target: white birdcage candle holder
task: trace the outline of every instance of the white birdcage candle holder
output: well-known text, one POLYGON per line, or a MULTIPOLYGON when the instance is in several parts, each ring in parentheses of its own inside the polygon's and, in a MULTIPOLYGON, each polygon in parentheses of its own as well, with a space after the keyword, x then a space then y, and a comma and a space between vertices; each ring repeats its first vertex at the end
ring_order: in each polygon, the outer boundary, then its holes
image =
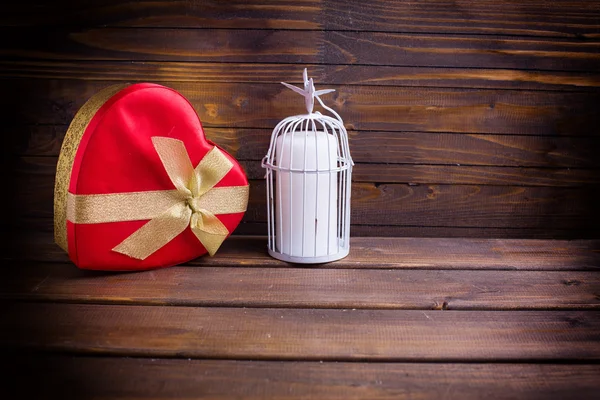
POLYGON ((320 263, 338 260, 349 254, 351 179, 353 163, 350 155, 347 132, 340 116, 332 109, 326 106, 319 96, 334 91, 333 89, 315 90, 313 79, 309 79, 304 69, 304 89, 281 82, 287 87, 304 96, 307 114, 292 116, 283 119, 273 130, 268 151, 261 164, 266 170, 268 240, 268 252, 273 257, 287 262, 304 263, 320 263), (315 99, 336 118, 313 111, 315 99))

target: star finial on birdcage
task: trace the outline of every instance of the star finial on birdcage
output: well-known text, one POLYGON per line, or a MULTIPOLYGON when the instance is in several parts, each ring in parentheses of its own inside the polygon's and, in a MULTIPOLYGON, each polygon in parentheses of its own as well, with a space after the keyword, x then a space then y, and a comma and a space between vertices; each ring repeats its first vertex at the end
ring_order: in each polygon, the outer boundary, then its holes
POLYGON ((313 111, 314 105, 314 101, 315 97, 319 97, 321 95, 333 92, 336 90, 334 89, 329 89, 315 90, 314 82, 312 78, 308 79, 307 69, 305 68, 303 73, 304 85, 304 89, 299 88, 290 84, 283 82, 281 82, 283 85, 296 92, 304 96, 306 105, 307 111, 310 115, 313 111))

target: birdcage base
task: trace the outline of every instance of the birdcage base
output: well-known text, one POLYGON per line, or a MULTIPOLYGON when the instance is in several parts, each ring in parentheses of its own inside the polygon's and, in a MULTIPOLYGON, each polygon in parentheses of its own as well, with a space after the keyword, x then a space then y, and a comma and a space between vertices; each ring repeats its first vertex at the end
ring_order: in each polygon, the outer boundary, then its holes
POLYGON ((325 263, 339 260, 345 257, 349 254, 349 247, 339 249, 341 250, 337 253, 324 256, 310 257, 292 256, 285 254, 280 253, 271 249, 268 249, 269 255, 277 259, 288 262, 293 263, 312 264, 325 263))

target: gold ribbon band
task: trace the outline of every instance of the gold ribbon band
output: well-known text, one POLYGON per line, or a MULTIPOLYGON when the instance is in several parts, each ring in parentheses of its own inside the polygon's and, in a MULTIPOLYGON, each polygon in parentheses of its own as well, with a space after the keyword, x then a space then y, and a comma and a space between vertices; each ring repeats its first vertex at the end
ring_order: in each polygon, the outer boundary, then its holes
POLYGON ((194 234, 207 250, 213 256, 230 232, 215 215, 222 214, 238 213, 246 211, 249 193, 249 186, 214 187, 233 167, 232 163, 217 147, 213 147, 194 169, 183 142, 176 139, 161 137, 153 137, 152 141, 166 171, 176 190, 84 195, 67 194, 67 219, 75 223, 89 224, 141 220, 150 220, 112 250, 137 259, 143 260, 171 241, 189 226, 194 234))
POLYGON ((141 220, 149 220, 155 217, 181 200, 181 196, 177 190, 138 192, 91 195, 76 195, 68 192, 67 205, 67 219, 72 222, 78 224, 91 224, 141 220))
MULTIPOLYGON (((92 224, 154 219, 168 208, 186 199, 176 190, 136 192, 86 195, 76 195, 68 192, 67 205, 67 220, 77 224, 92 224)), ((234 187, 215 187, 193 202, 196 209, 210 209, 215 215, 242 212, 246 211, 249 186, 236 186, 234 187)))

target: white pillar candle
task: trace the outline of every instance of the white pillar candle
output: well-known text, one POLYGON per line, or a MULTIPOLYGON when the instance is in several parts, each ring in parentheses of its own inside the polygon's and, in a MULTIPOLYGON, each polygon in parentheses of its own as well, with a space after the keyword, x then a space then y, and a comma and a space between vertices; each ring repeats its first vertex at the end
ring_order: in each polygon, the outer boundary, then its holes
POLYGON ((279 252, 292 256, 305 257, 325 256, 339 252, 337 236, 338 209, 337 188, 337 172, 332 170, 337 169, 337 139, 332 135, 322 131, 310 131, 282 134, 277 138, 276 149, 276 163, 279 168, 298 170, 298 172, 277 171, 276 176, 277 182, 275 216, 276 226, 275 231, 277 248, 279 252))

